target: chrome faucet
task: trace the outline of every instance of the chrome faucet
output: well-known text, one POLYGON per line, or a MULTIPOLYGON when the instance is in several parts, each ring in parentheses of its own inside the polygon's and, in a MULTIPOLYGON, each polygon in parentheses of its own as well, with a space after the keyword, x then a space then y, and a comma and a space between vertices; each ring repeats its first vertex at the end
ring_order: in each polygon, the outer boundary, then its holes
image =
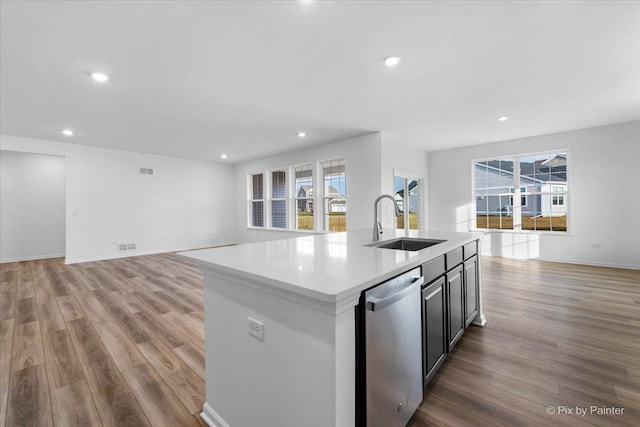
POLYGON ((379 236, 382 232, 382 227, 378 220, 378 205, 382 198, 389 198, 394 204, 396 217, 403 215, 394 197, 388 194, 384 194, 377 197, 374 203, 374 218, 373 237, 373 241, 379 241, 379 236))

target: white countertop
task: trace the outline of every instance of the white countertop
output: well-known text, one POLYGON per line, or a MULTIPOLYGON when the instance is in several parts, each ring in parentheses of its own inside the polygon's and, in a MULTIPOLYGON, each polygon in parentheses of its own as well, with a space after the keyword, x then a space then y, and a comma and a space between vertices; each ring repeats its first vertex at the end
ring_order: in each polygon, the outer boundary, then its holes
POLYGON ((299 297, 316 300, 320 303, 330 303, 336 306, 346 304, 354 306, 361 291, 465 244, 482 237, 483 233, 469 232, 410 231, 406 233, 401 230, 385 229, 380 240, 389 240, 399 237, 415 237, 447 241, 415 252, 362 246, 372 242, 372 229, 365 229, 338 233, 311 235, 294 238, 183 252, 178 254, 199 264, 207 272, 220 276, 229 276, 237 281, 245 279, 272 289, 299 297))

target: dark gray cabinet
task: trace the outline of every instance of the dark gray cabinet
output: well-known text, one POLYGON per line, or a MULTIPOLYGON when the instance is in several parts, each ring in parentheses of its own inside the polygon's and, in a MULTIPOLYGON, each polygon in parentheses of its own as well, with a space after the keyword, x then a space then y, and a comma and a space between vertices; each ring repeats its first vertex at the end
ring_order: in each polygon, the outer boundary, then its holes
POLYGON ((422 292, 423 381, 426 386, 459 340, 462 336, 465 330, 478 314, 479 294, 478 288, 479 276, 477 250, 477 242, 473 241, 427 262, 422 265, 422 274, 426 284, 422 292))
POLYGON ((478 307, 479 303, 478 298, 478 263, 477 256, 474 255, 464 262, 464 284, 465 306, 465 327, 469 326, 478 314, 478 307))
POLYGON ((428 285, 422 290, 423 338, 423 381, 425 385, 429 382, 440 366, 445 360, 447 352, 447 316, 445 280, 443 276, 440 277, 428 285))
POLYGON ((448 351, 450 352, 463 334, 465 327, 465 318, 463 269, 463 265, 458 266, 447 272, 445 276, 448 306, 448 351))

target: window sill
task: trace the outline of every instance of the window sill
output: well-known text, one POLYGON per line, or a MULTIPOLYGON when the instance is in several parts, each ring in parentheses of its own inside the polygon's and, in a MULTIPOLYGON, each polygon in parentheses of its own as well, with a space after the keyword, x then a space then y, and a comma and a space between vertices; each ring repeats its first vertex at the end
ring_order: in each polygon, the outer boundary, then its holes
POLYGON ((560 236, 567 236, 571 237, 574 235, 568 231, 565 232, 561 231, 547 231, 525 230, 520 230, 520 231, 509 229, 493 229, 475 228, 471 228, 470 231, 473 232, 483 232, 488 234, 493 233, 523 234, 545 235, 560 236))
POLYGON ((279 232, 297 233, 308 234, 320 234, 327 233, 323 231, 305 230, 297 230, 289 229, 275 228, 259 227, 249 226, 248 225, 247 230, 256 231, 279 232))

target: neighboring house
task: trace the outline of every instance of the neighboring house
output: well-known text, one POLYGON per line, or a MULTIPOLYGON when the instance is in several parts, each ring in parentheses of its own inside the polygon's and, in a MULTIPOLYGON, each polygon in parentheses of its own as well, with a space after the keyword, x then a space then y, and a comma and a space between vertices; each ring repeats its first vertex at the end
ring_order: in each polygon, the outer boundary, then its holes
POLYGON ((345 198, 341 197, 337 197, 329 200, 329 213, 345 213, 346 211, 346 202, 345 198))
POLYGON ((313 212, 313 186, 304 185, 300 187, 300 188, 296 196, 297 200, 297 207, 298 211, 309 212, 313 212))
MULTIPOLYGON (((520 186, 520 192, 522 215, 531 217, 546 216, 565 216, 567 211, 566 200, 567 183, 566 172, 566 156, 558 155, 553 158, 533 163, 521 163, 520 186)), ((513 163, 502 161, 475 162, 475 179, 476 211, 477 215, 511 215, 513 208, 514 182, 513 163)))
MULTIPOLYGON (((346 200, 338 191, 335 187, 329 186, 325 197, 329 197, 328 203, 329 205, 329 213, 342 213, 346 212, 346 200)), ((297 200, 297 207, 298 211, 313 212, 313 187, 304 185, 300 187, 300 188, 296 196, 297 200)))

